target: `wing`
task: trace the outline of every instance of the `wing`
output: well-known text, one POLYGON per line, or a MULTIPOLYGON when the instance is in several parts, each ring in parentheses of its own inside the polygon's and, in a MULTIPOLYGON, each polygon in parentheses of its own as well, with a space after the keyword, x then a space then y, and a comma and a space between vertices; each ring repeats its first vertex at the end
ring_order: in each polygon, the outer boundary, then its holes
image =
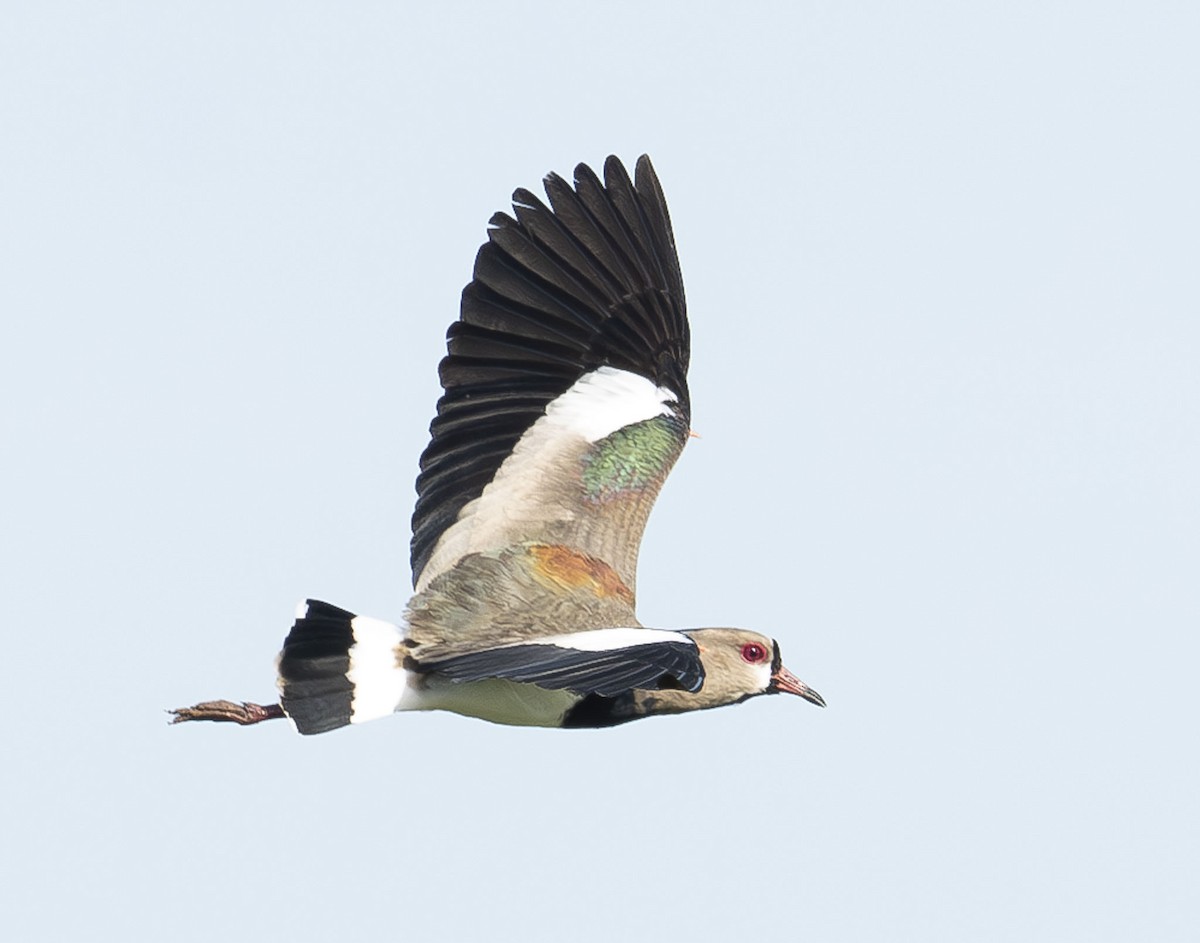
POLYGON ((690 410, 686 380, 690 346, 683 285, 666 203, 648 157, 638 160, 634 182, 615 156, 605 162, 603 184, 585 164, 576 167, 574 188, 554 173, 544 180, 549 207, 525 189, 514 192, 512 216, 497 212, 476 260, 473 280, 463 291, 460 319, 448 331, 448 353, 439 370, 444 389, 421 462, 411 550, 414 583, 418 593, 467 555, 530 544, 568 549, 613 569, 632 599, 640 540, 652 504, 689 436, 690 410))
POLYGON ((695 692, 701 688, 705 677, 697 646, 690 638, 679 633, 642 629, 611 628, 540 638, 534 643, 524 643, 466 653, 434 661, 419 660, 416 670, 458 682, 504 679, 534 684, 543 688, 612 697, 633 689, 675 688, 695 692))

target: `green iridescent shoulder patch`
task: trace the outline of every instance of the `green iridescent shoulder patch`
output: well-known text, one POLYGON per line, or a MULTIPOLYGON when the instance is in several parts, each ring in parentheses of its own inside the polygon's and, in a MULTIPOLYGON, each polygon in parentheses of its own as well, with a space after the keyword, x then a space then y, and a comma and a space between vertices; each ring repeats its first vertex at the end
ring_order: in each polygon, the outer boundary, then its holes
POLYGON ((604 502, 622 494, 660 487, 682 450, 687 434, 678 418, 671 416, 660 416, 629 425, 596 442, 584 456, 582 478, 587 498, 595 502, 604 502))

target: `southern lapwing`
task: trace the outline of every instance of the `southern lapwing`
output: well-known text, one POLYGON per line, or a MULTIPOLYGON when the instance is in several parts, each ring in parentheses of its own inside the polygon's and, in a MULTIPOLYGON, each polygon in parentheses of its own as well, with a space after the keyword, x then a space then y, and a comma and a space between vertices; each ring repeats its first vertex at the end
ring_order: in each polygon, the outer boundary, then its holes
POLYGON ((206 720, 251 724, 285 715, 309 735, 401 711, 440 709, 512 725, 601 727, 648 716, 717 707, 767 693, 791 693, 824 707, 823 698, 783 667, 778 642, 755 632, 729 628, 666 631, 642 627, 635 615, 636 561, 645 523, 661 486, 689 439, 689 331, 682 278, 665 199, 650 160, 641 157, 633 181, 618 158, 606 160, 603 184, 588 166, 576 167, 573 187, 555 173, 544 180, 549 206, 524 188, 513 193, 513 216, 498 212, 480 249, 438 372, 444 389, 420 465, 411 549, 415 593, 400 624, 391 624, 311 600, 301 606, 278 659, 279 705, 212 701, 173 711, 175 721, 206 720))

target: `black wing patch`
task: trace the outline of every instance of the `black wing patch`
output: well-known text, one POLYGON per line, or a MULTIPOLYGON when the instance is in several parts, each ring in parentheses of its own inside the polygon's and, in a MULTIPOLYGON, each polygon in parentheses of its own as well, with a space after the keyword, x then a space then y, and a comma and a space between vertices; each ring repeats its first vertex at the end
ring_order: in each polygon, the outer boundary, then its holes
POLYGON ((457 682, 502 679, 533 684, 550 690, 564 690, 612 697, 633 689, 655 690, 669 687, 696 692, 703 684, 704 672, 696 646, 671 642, 660 642, 600 651, 584 651, 547 644, 521 644, 453 656, 439 661, 421 661, 416 669, 457 682))
POLYGON ((463 506, 480 495, 526 430, 544 413, 546 406, 587 373, 605 365, 642 375, 677 394, 679 417, 687 428, 690 415, 686 375, 691 352, 683 283, 665 198, 648 157, 637 161, 634 183, 617 157, 605 161, 603 184, 586 164, 576 167, 574 188, 555 173, 544 179, 550 208, 523 188, 513 193, 514 218, 500 212, 491 217, 489 239, 478 251, 472 282, 463 290, 460 317, 447 334, 448 355, 438 369, 444 391, 431 427, 432 438, 421 458, 410 553, 415 585, 443 531, 454 522, 463 506))

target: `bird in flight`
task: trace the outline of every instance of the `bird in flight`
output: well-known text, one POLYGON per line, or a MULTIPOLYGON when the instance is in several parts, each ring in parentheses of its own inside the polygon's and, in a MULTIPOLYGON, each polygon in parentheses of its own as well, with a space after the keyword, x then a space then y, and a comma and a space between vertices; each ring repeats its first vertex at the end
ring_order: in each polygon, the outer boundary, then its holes
POLYGON ((211 701, 172 711, 174 722, 207 720, 250 724, 287 716, 302 734, 317 734, 402 711, 442 709, 503 724, 557 727, 604 727, 646 717, 723 706, 764 694, 789 693, 824 707, 824 699, 782 665, 779 643, 765 635, 733 627, 669 631, 643 627, 635 615, 636 563, 645 523, 664 481, 690 438, 690 402, 686 379, 691 341, 681 273, 665 198, 651 161, 640 157, 632 179, 617 157, 606 159, 603 182, 586 164, 575 169, 574 186, 554 173, 544 179, 548 205, 523 188, 513 194, 513 214, 495 213, 461 301, 460 318, 450 326, 439 372, 443 391, 420 464, 411 548, 414 593, 398 625, 311 600, 301 604, 277 661, 279 704, 211 701))

